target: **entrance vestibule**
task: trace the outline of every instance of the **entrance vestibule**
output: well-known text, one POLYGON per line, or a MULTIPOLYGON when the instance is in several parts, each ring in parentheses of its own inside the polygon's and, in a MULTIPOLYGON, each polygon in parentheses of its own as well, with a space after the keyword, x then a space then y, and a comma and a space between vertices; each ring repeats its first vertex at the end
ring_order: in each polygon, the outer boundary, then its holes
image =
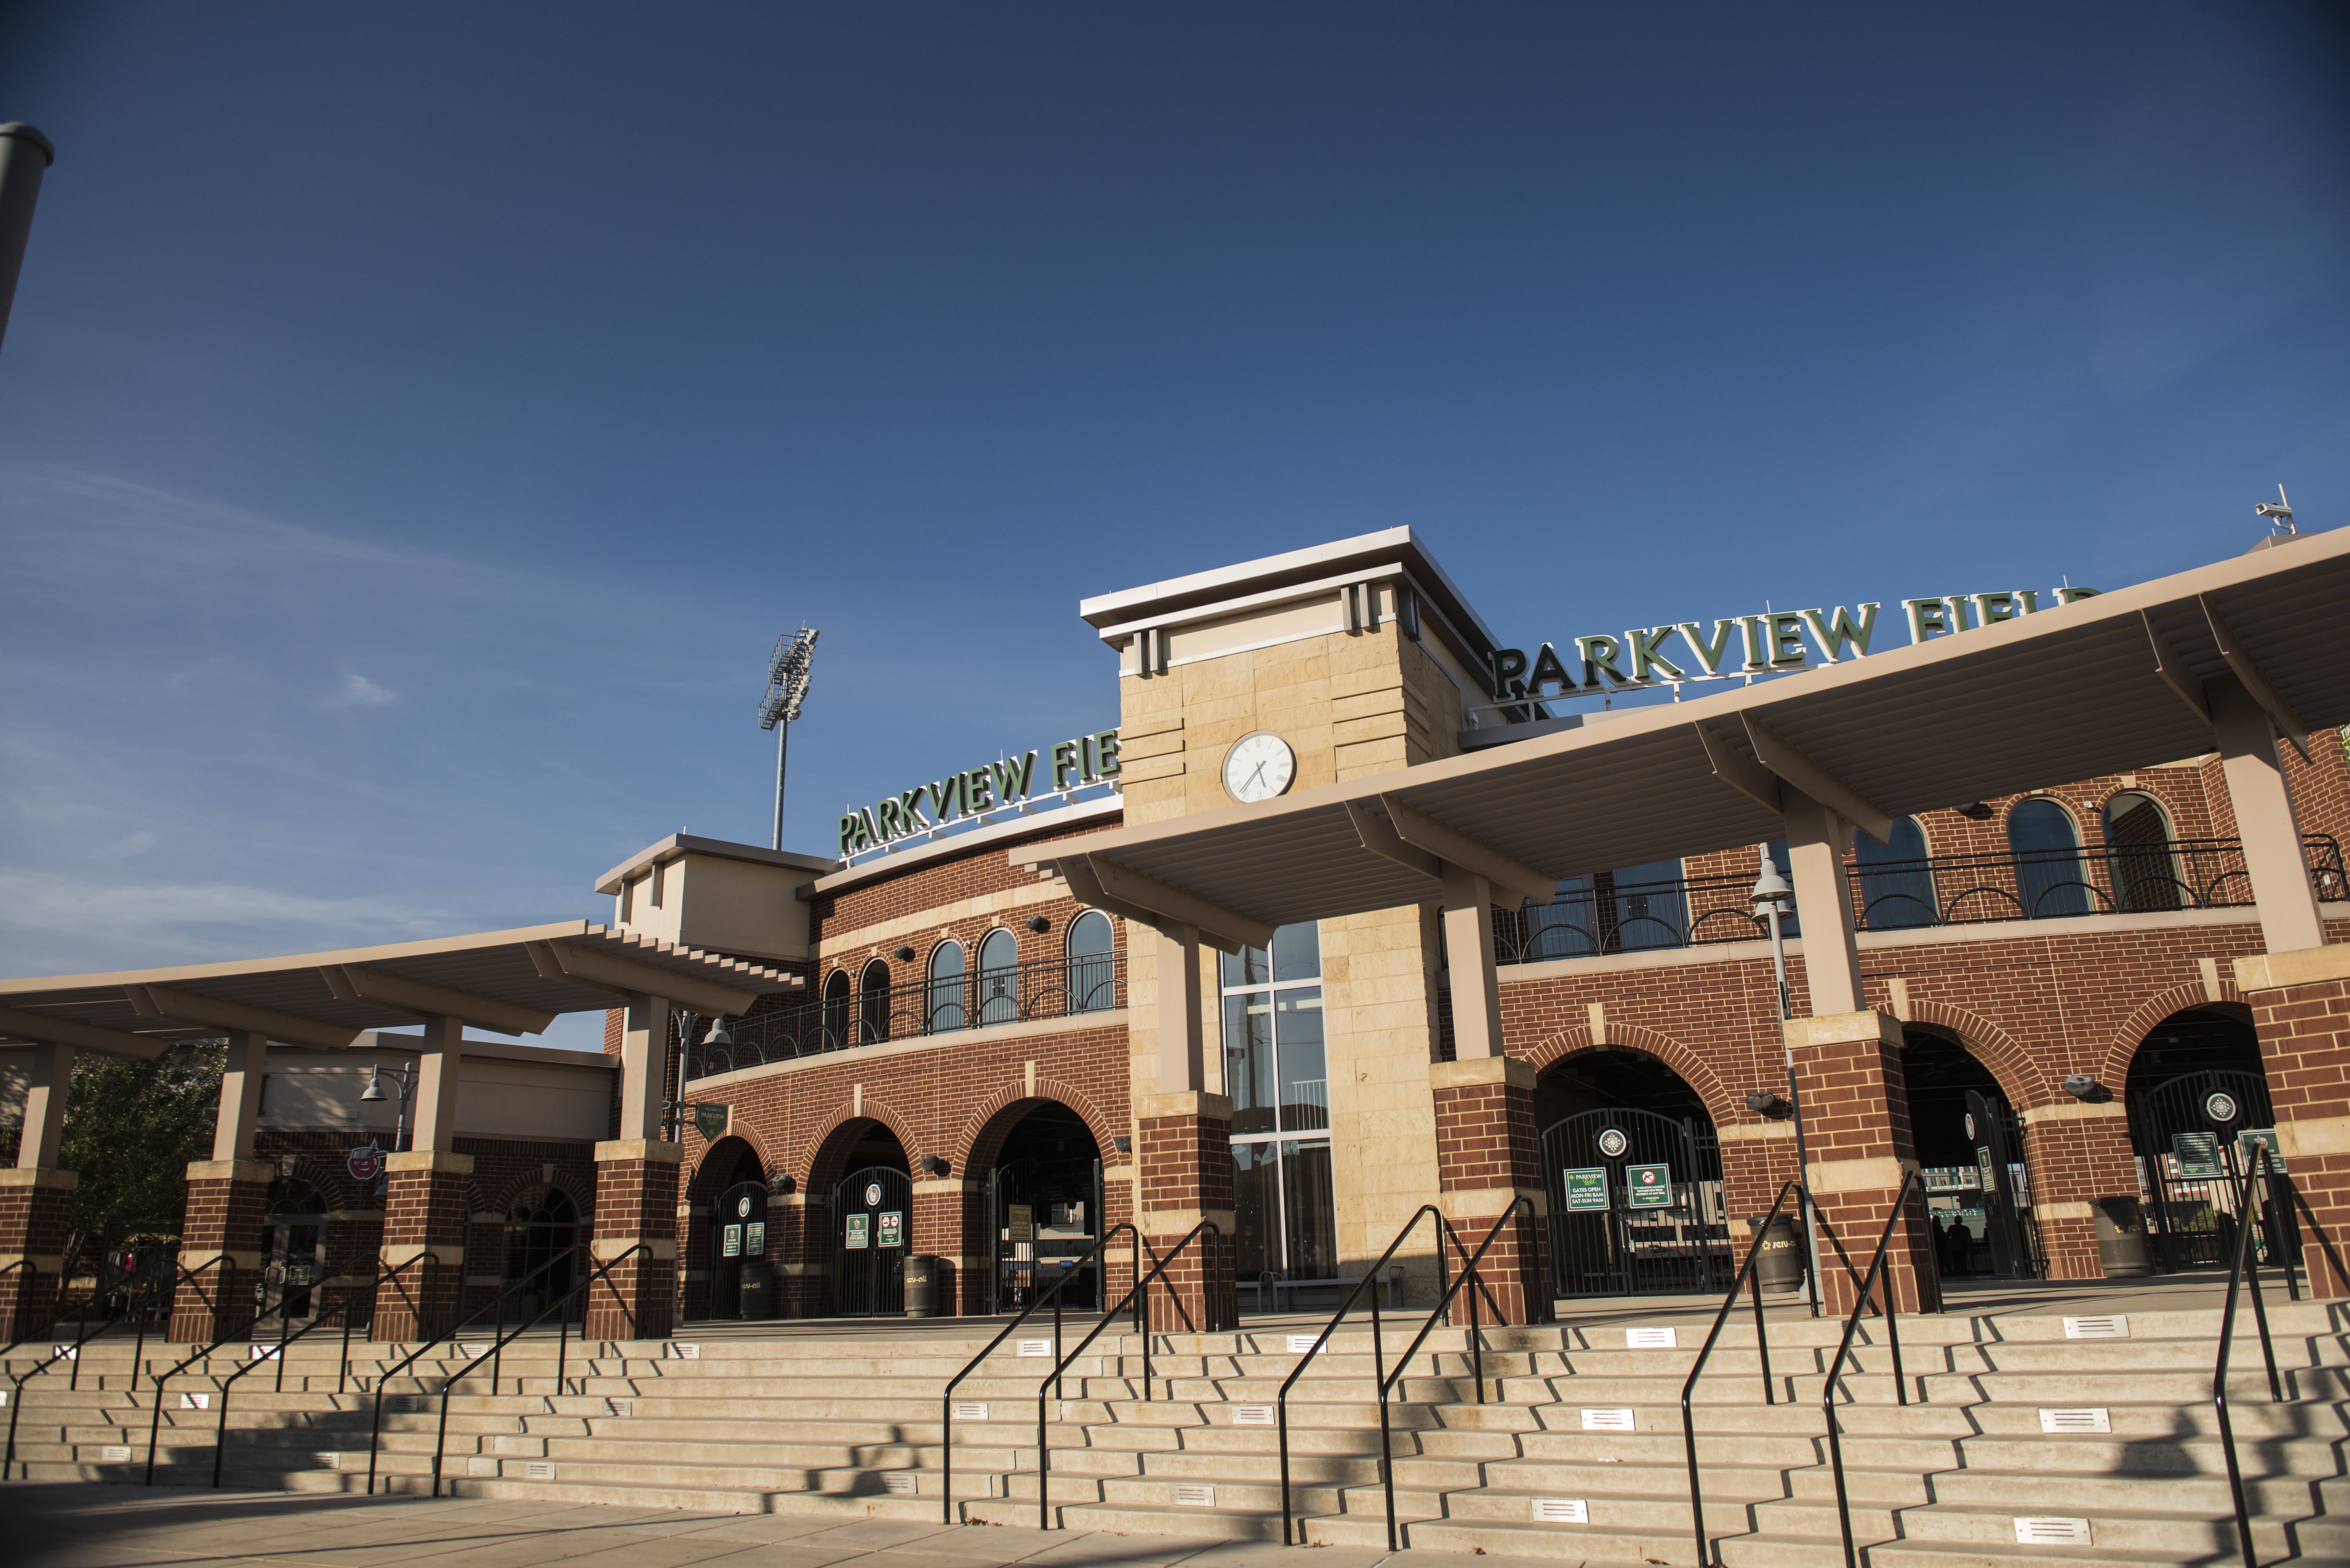
POLYGON ((1724 1205, 1721 1165, 1715 1123, 1696 1091, 1664 1062, 1642 1051, 1612 1049, 1577 1054, 1555 1064, 1538 1079, 1533 1094, 1543 1179, 1550 1207, 1549 1233, 1553 1289, 1560 1296, 1679 1293, 1721 1289, 1736 1268, 1724 1205))
POLYGON ((1943 1279, 1985 1274, 2016 1279, 2046 1277, 2049 1263, 2032 1216, 2033 1197, 2022 1125, 1991 1072, 1957 1040, 1932 1028, 1904 1027, 1901 1057, 1912 1143, 1925 1180, 1938 1267, 1943 1279))
MULTIPOLYGON (((992 1258, 986 1305, 991 1313, 1021 1311, 1062 1271, 1091 1250, 1102 1234, 1102 1164, 1092 1131, 1076 1112, 1055 1101, 1035 1103, 1006 1135, 986 1183, 992 1258)), ((1092 1307, 1100 1302, 1101 1270, 1097 1263, 1084 1265, 1058 1298, 1067 1308, 1092 1307)))
MULTIPOLYGON (((2255 1030, 2240 1005, 2223 1004, 2177 1012, 2153 1029, 2133 1056, 2125 1092, 2140 1190, 2147 1205, 2147 1228, 2158 1266, 2167 1271, 2224 1266, 2232 1254, 2241 1201, 2235 1189, 2246 1168, 2248 1137, 2266 1135, 2280 1171, 2285 1161, 2273 1145, 2274 1113, 2255 1030)), ((2269 1245, 2263 1234, 2258 1249, 2265 1260, 2269 1245)))
POLYGON ((832 1185, 830 1208, 833 1313, 840 1316, 896 1316, 904 1311, 903 1263, 909 1252, 912 1192, 909 1159, 900 1140, 885 1124, 868 1120, 854 1126, 854 1139, 839 1160, 846 1172, 832 1185))

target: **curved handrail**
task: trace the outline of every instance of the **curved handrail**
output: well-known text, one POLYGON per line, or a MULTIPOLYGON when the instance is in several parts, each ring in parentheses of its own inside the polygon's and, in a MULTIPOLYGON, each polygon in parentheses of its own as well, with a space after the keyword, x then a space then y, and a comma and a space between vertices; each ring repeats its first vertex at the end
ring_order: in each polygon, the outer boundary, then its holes
MULTIPOLYGON (((1537 1218, 1531 1199, 1523 1195, 1513 1199, 1446 1289, 1422 1328, 1399 1357, 1395 1370, 1380 1382, 1378 1399, 1380 1426, 1379 1468, 1385 1496, 1388 1549, 1391 1553, 1399 1550, 1396 1522, 1388 1406, 1390 1390, 1405 1374, 1412 1358, 1464 1285, 1476 1280, 1478 1264, 1506 1226, 1523 1207, 1527 1221, 1537 1218)), ((1480 1293, 1471 1291, 1470 1297, 1471 1350, 1477 1355, 1476 1377, 1479 1403, 1484 1403, 1482 1370, 1482 1334, 1475 1313, 1480 1293)))
MULTIPOLYGON (((988 1358, 1003 1342, 1050 1301, 1055 1311, 1055 1347, 1058 1351, 1058 1293, 1079 1273, 1083 1263, 1103 1254, 1111 1240, 1123 1231, 1131 1237, 1134 1248, 1133 1274, 1140 1276, 1143 1243, 1139 1231, 1131 1222, 1121 1222, 1107 1231, 1092 1248, 1079 1256, 1076 1266, 1062 1271, 1061 1277, 1036 1295, 1035 1299, 946 1384, 941 1395, 941 1463, 943 1482, 942 1523, 955 1523, 951 1482, 952 1391, 988 1358)), ((1139 1331, 1145 1327, 1138 1309, 1137 1326, 1139 1331)), ((1145 1334, 1146 1367, 1149 1339, 1145 1334)), ((1106 1310, 1105 1320, 1113 1314, 1106 1310)))
MULTIPOLYGON (((1868 1305, 1878 1278, 1887 1272, 1890 1241, 1913 1188, 1922 1193, 1922 1170, 1914 1167, 1908 1172, 1892 1205, 1875 1256, 1866 1276, 1823 1385, 1822 1407, 1826 1427, 1846 1568, 1858 1568, 1834 1402, 1841 1369, 1860 1323, 1863 1307, 1868 1305)), ((1886 1303, 1880 1314, 1887 1328, 1898 1403, 1907 1407, 1907 1394, 1898 1339, 1898 1315, 1889 1288, 1886 1303)))
POLYGON ((1762 1220, 1743 1265, 1735 1276, 1682 1389, 1680 1400, 1698 1563, 1703 1564, 1711 1561, 1703 1528, 1701 1493, 1691 1408, 1693 1389, 1737 1300, 1740 1286, 1752 1281, 1753 1309, 1760 1349, 1762 1379, 1767 1405, 1776 1404, 1768 1355, 1767 1334, 1760 1295, 1759 1275, 1753 1272, 1761 1248, 1791 1193, 1801 1193, 1806 1202, 1810 1195, 1800 1179, 1786 1181, 1762 1220))
POLYGON ((1211 1321, 1202 1332, 1213 1333, 1212 1304, 1216 1297, 1217 1253, 1221 1249, 1222 1231, 1212 1220, 1202 1220, 1184 1235, 1163 1258, 1158 1258, 1149 1274, 1137 1278, 1117 1306, 1109 1309, 1078 1345, 1061 1356, 1041 1383, 1037 1398, 1039 1529, 1050 1529, 1049 1457, 1045 1405, 1049 1392, 1060 1380, 1066 1367, 1132 1302, 1143 1345, 1143 1400, 1149 1403, 1150 1380, 1148 1287, 1203 1232, 1217 1244, 1209 1249, 1202 1275, 1208 1283, 1211 1321))
MULTIPOLYGON (((1445 1284, 1443 1232, 1451 1228, 1436 1205, 1423 1205, 1409 1220, 1379 1258, 1366 1269, 1361 1278, 1281 1386, 1275 1402, 1279 1448, 1284 1546, 1294 1544, 1286 1399, 1291 1389, 1360 1296, 1374 1285, 1379 1273, 1424 1216, 1434 1216, 1439 1229, 1436 1254, 1440 1293, 1445 1284)), ((1375 1380, 1383 1376, 1377 1292, 1371 1291, 1375 1380)))

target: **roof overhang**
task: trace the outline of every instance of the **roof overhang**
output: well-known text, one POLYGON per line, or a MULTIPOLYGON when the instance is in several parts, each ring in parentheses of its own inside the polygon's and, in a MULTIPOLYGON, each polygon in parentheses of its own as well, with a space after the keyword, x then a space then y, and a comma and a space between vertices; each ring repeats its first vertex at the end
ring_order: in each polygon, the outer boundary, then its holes
POLYGON ((2350 722, 2350 663, 2341 646, 2350 591, 2350 530, 2339 530, 2033 615, 1694 701, 1620 711, 1608 721, 1284 797, 1014 851, 1017 865, 1074 865, 1105 886, 1104 866, 1131 874, 1127 898, 1188 924, 1218 909, 1253 929, 1424 902, 1438 897, 1444 834, 1469 860, 1474 845, 1504 888, 1533 873, 1544 881, 1764 841, 1785 834, 1778 805, 1790 784, 1856 824, 1881 829, 1887 818, 2139 768, 2212 749, 2203 683, 2234 674, 2296 744, 2309 730, 2350 722), (1157 885, 1181 896, 1154 904, 1133 889, 1157 885))

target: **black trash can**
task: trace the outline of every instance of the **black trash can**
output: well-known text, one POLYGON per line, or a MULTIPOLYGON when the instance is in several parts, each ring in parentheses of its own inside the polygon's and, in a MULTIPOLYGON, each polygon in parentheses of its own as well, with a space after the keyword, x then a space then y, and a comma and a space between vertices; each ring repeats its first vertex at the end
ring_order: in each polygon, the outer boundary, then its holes
POLYGON ((739 1316, 745 1321, 766 1319, 773 1316, 771 1266, 762 1259, 743 1261, 739 1278, 739 1316))
POLYGON ((1773 1216, 1753 1215, 1749 1220, 1750 1236, 1763 1233, 1766 1218, 1769 1229, 1755 1257, 1754 1272, 1760 1290, 1766 1293, 1783 1293, 1800 1287, 1806 1269, 1799 1231, 1793 1216, 1783 1212, 1773 1216))
POLYGON ((936 1255, 911 1254, 903 1262, 903 1293, 905 1315, 910 1318, 924 1318, 939 1314, 940 1260, 936 1255))
POLYGON ((2137 1278, 2151 1275, 2153 1269, 2140 1200, 2133 1196, 2099 1197, 2091 1203, 2103 1272, 2106 1278, 2137 1278))

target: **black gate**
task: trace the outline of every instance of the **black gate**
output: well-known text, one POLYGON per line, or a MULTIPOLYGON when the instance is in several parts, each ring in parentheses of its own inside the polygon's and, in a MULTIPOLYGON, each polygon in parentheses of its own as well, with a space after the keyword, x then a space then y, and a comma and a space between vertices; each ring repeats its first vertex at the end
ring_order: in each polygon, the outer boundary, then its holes
POLYGON ((1634 1107, 1605 1107, 1568 1116, 1542 1132, 1540 1148, 1551 1208, 1550 1236, 1555 1289, 1560 1296, 1693 1293, 1725 1289, 1735 1268, 1725 1220, 1718 1143, 1711 1122, 1670 1117, 1634 1107))
POLYGON ((905 1170, 875 1166, 850 1174, 834 1188, 832 1211, 834 1232, 833 1267, 835 1314, 843 1316, 901 1315, 904 1308, 902 1271, 910 1223, 910 1178, 905 1170))
MULTIPOLYGON (((2238 1223, 2236 1189, 2245 1165, 2238 1134, 2274 1128, 2274 1116, 2267 1084, 2261 1074, 2230 1070, 2208 1070, 2181 1075, 2130 1097, 2128 1107, 2133 1147, 2138 1159, 2142 1191, 2147 1201, 2147 1229, 2165 1271, 2224 1266, 2231 1260, 2238 1223)), ((2267 1255, 2266 1239, 2256 1237, 2263 1261, 2267 1255)))
POLYGON ((712 1266, 709 1314, 713 1318, 763 1319, 773 1315, 770 1258, 772 1250, 766 1220, 767 1189, 762 1181, 740 1182, 723 1192, 712 1208, 710 1258, 712 1266))
MULTIPOLYGON (((1097 1158, 1028 1158, 996 1167, 990 1174, 989 1212, 993 1216, 993 1266, 990 1278, 990 1313, 1022 1311, 1067 1265, 1071 1269, 1101 1236, 1102 1165, 1097 1158)), ((1066 1308, 1090 1308, 1100 1303, 1098 1261, 1085 1264, 1058 1298, 1066 1308)))
POLYGON ((1974 1149, 1980 1223, 1976 1226, 1988 1248, 1991 1271, 1995 1277, 2015 1280, 2043 1277, 2046 1264, 2038 1242, 2021 1123, 2002 1099, 1970 1089, 1966 1094, 1966 1130, 1974 1149))

